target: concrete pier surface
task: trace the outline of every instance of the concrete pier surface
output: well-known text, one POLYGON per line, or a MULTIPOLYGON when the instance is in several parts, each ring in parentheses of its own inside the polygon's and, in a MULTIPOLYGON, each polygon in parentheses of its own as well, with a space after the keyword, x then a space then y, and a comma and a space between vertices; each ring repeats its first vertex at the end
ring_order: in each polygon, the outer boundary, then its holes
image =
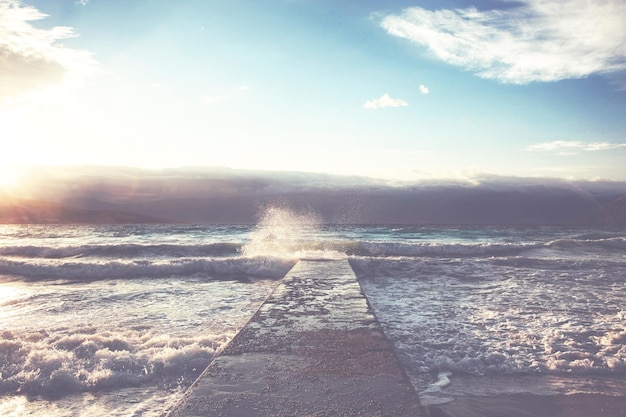
POLYGON ((320 417, 366 416, 413 417, 421 415, 418 397, 398 362, 390 343, 385 337, 362 292, 348 261, 302 261, 298 262, 247 324, 192 385, 178 406, 169 412, 170 417, 230 416, 247 417, 315 416, 320 417))

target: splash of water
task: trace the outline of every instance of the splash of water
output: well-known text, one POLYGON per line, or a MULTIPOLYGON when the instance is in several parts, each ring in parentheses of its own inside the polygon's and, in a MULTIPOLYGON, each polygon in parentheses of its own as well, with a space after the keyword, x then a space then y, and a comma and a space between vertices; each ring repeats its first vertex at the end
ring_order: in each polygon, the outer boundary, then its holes
POLYGON ((319 233, 321 222, 318 216, 312 212, 297 212, 288 208, 276 206, 270 206, 265 209, 256 228, 250 233, 250 241, 242 249, 242 255, 249 257, 274 257, 292 259, 338 259, 345 258, 345 254, 326 248, 323 242, 319 241, 319 233))

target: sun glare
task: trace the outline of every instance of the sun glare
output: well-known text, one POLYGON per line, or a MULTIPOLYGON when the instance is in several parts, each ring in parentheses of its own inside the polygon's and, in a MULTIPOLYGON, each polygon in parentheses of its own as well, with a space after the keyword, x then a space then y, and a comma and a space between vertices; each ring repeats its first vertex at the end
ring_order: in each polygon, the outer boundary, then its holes
POLYGON ((0 192, 9 192, 16 189, 19 185, 20 181, 22 177, 22 170, 18 168, 4 165, 0 163, 0 192))

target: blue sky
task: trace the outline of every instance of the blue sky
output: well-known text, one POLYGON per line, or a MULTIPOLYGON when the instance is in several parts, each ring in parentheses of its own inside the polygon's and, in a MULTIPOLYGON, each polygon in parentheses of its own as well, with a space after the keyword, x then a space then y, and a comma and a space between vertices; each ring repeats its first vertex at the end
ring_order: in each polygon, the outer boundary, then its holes
POLYGON ((35 165, 107 165, 152 168, 211 166, 259 170, 316 172, 412 181, 493 176, 626 180, 626 3, 621 0, 423 1, 230 0, 226 1, 102 0, 0 0, 0 111, 1 137, 0 172, 6 184, 21 167, 35 165))

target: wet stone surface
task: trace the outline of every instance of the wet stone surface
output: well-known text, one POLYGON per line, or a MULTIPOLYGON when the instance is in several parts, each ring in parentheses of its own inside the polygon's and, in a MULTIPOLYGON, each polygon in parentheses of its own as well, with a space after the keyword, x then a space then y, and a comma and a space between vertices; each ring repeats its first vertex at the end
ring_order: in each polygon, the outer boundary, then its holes
POLYGON ((406 375, 400 367, 391 345, 385 337, 366 300, 347 260, 337 261, 300 261, 287 275, 279 286, 246 325, 192 386, 181 403, 169 415, 173 417, 219 416, 383 416, 421 416, 418 398, 406 375))

